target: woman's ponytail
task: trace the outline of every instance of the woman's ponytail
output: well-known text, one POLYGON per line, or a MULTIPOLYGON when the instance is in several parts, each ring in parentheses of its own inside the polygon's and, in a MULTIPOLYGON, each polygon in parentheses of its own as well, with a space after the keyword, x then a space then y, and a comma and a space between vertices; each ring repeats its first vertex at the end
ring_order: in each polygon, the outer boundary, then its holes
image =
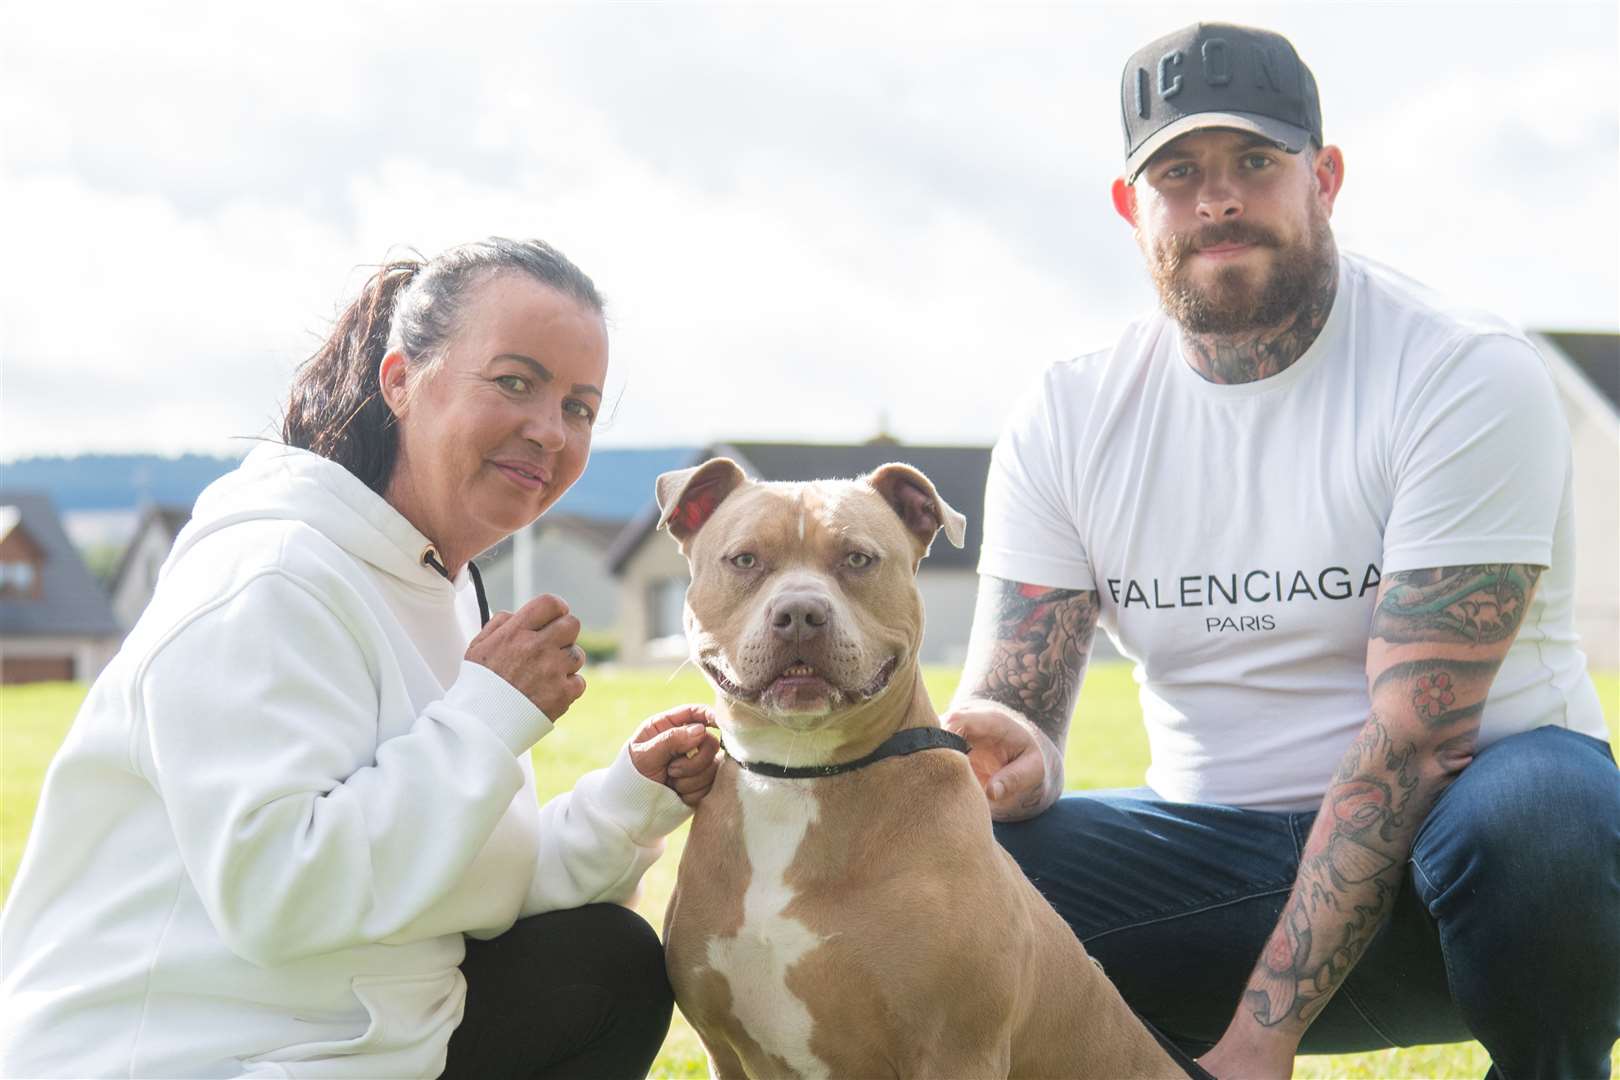
POLYGON ((382 397, 378 379, 379 367, 388 350, 393 314, 399 295, 410 284, 423 264, 412 259, 386 263, 367 282, 358 298, 342 312, 324 345, 298 368, 291 388, 282 431, 284 442, 340 463, 379 494, 384 493, 398 451, 393 414, 382 397))

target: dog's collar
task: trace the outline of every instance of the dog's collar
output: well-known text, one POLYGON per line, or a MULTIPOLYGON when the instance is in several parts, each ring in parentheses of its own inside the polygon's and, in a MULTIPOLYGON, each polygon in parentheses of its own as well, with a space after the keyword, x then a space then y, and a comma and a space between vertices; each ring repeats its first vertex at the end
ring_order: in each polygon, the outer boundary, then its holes
POLYGON ((803 779, 828 777, 856 770, 890 757, 908 755, 919 751, 938 748, 951 749, 967 754, 970 746, 961 736, 937 727, 916 727, 901 730, 883 742, 872 752, 860 758, 840 763, 805 766, 788 766, 762 761, 745 761, 732 755, 728 749, 727 755, 743 769, 769 777, 783 779, 803 779))

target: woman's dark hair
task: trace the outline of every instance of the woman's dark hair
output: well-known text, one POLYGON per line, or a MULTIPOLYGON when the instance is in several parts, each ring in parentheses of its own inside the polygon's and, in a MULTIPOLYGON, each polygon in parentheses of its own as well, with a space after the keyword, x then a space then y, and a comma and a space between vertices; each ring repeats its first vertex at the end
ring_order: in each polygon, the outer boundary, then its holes
POLYGON ((366 282, 359 297, 340 314, 328 339, 295 373, 281 432, 286 444, 312 451, 344 466, 380 495, 385 492, 397 455, 396 419, 381 395, 378 377, 380 363, 390 350, 401 349, 417 375, 442 358, 446 346, 459 327, 461 313, 472 290, 500 273, 523 273, 600 314, 604 304, 592 280, 555 248, 539 240, 518 241, 494 237, 453 248, 428 261, 398 260, 386 263, 366 282))

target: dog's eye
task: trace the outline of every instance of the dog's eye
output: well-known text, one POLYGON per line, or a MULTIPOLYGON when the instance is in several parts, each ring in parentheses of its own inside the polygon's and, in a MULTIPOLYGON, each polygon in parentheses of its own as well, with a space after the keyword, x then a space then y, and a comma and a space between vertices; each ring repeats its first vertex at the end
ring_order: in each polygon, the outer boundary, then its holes
POLYGON ((845 560, 846 565, 854 569, 863 569, 870 566, 876 561, 875 557, 866 553, 857 551, 848 555, 845 560))
POLYGON ((728 561, 737 568, 745 570, 753 568, 758 562, 755 554, 744 552, 731 557, 728 561))

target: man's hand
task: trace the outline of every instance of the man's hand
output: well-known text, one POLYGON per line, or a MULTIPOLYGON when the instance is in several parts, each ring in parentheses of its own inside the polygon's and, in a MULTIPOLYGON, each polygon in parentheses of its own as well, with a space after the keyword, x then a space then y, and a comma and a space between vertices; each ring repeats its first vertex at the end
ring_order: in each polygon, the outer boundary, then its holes
POLYGON ((570 614, 565 600, 545 593, 529 601, 515 612, 498 612, 469 644, 464 658, 489 669, 531 700, 551 721, 556 722, 585 691, 585 679, 578 674, 586 659, 576 641, 580 628, 579 620, 570 614))
POLYGON ((969 762, 988 799, 994 821, 1020 821, 1042 813, 1060 796, 1063 784, 1063 762, 1061 752, 1047 736, 1013 710, 991 701, 965 700, 941 718, 942 727, 963 737, 970 745, 969 762))
POLYGON ((630 740, 629 751, 632 762, 641 774, 672 789, 689 806, 696 806, 711 788, 718 769, 717 755, 720 747, 719 739, 707 729, 717 723, 712 710, 706 706, 693 704, 681 706, 653 716, 642 723, 630 740))
POLYGON ((1237 1038, 1229 1031, 1217 1045, 1196 1061, 1199 1065, 1218 1080, 1287 1080, 1292 1074, 1294 1063, 1294 1051, 1285 1041, 1239 1046, 1237 1038))
POLYGON ((983 576, 980 583, 966 665, 952 707, 942 718, 942 725, 968 740, 972 767, 987 796, 995 821, 1023 820, 1043 812, 1060 796, 1063 784, 1063 745, 1088 658, 1098 615, 1098 596, 1094 590, 1068 590, 983 576))

